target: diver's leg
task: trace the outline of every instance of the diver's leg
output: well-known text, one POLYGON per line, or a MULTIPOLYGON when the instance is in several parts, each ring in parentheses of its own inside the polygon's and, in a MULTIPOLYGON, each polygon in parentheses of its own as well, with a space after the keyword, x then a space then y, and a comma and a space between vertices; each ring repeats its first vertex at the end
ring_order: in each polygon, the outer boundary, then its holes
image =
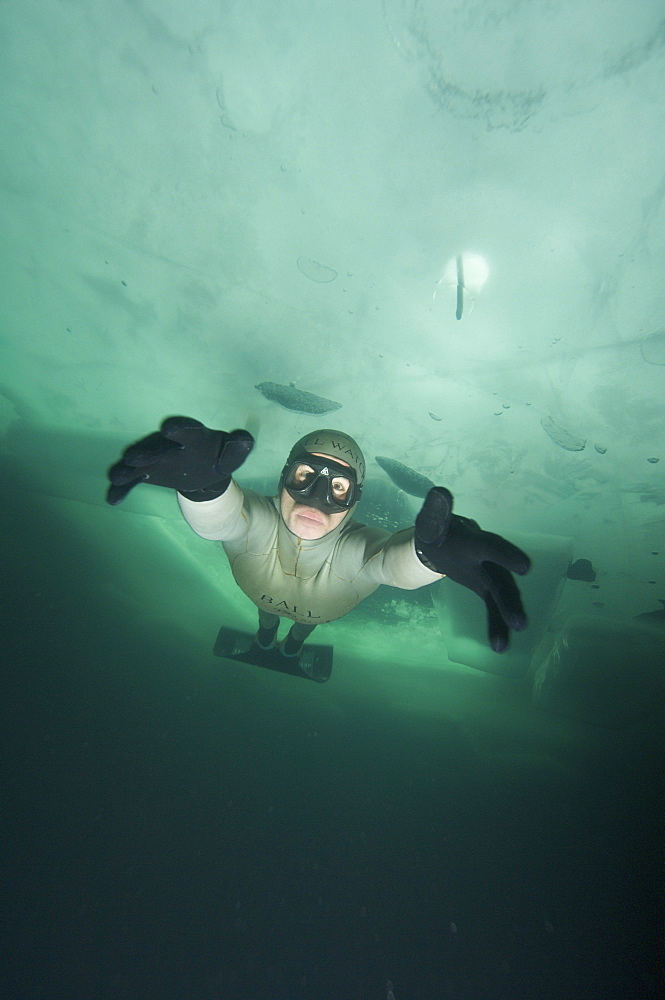
POLYGON ((259 608, 259 627, 256 638, 257 644, 264 649, 269 649, 274 647, 280 620, 279 616, 264 611, 259 608))
POLYGON ((280 645, 280 652, 287 657, 294 657, 299 655, 305 640, 313 631, 317 625, 309 625, 296 622, 292 626, 286 638, 280 645))

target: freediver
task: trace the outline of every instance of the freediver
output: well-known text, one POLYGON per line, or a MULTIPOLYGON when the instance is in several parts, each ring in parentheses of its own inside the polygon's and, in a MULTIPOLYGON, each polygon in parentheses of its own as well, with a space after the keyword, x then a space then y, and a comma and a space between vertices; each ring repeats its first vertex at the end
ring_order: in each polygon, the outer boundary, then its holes
POLYGON ((382 584, 407 590, 420 588, 446 576, 477 594, 486 605, 489 645, 499 654, 509 646, 510 630, 523 630, 528 622, 513 574, 525 575, 531 565, 527 554, 501 536, 482 530, 475 521, 452 513, 453 497, 445 487, 435 486, 428 493, 413 526, 393 533, 355 521, 353 514, 362 494, 366 466, 360 447, 350 435, 329 428, 310 432, 295 443, 281 472, 276 498, 241 488, 232 476, 251 453, 255 441, 247 430, 227 432, 209 429, 196 419, 178 416, 166 419, 158 431, 129 446, 109 472, 108 504, 119 504, 135 486, 144 483, 175 489, 182 513, 193 530, 204 539, 221 541, 237 584, 258 608, 259 626, 254 642, 261 650, 275 650, 286 658, 298 658, 305 640, 317 626, 343 617, 382 584), (294 621, 285 639, 278 645, 277 634, 281 617, 294 621))

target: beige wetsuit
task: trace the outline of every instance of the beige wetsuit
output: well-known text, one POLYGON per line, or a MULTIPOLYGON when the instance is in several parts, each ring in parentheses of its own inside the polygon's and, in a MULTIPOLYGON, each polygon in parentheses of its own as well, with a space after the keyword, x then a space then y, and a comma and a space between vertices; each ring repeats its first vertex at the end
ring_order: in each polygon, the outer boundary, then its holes
POLYGON ((196 533, 205 539, 221 541, 237 583, 258 608, 262 621, 273 615, 285 617, 310 628, 332 621, 348 613, 382 584, 410 591, 439 580, 442 576, 426 568, 416 554, 413 541, 414 529, 410 528, 391 534, 383 529, 366 526, 352 519, 350 514, 332 531, 320 539, 304 541, 289 530, 281 517, 278 499, 261 496, 250 490, 242 490, 234 480, 220 498, 202 502, 193 502, 178 494, 178 499, 183 515, 196 533))

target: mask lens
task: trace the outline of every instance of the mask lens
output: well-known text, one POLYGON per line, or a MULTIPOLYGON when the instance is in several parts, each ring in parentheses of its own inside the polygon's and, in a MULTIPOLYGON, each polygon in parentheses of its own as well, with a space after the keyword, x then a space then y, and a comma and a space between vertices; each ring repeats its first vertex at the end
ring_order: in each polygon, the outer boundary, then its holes
POLYGON ((323 462, 314 466, 303 462, 295 462, 289 470, 284 481, 286 488, 294 495, 305 498, 312 498, 321 495, 321 501, 333 507, 337 505, 342 509, 351 505, 353 501, 354 487, 354 480, 338 474, 338 470, 329 468, 329 463, 323 462))
POLYGON ((340 501, 344 501, 348 498, 351 485, 350 480, 343 477, 334 477, 332 480, 332 495, 335 500, 340 501))
POLYGON ((293 467, 287 479, 287 484, 296 489, 305 489, 313 483, 317 474, 314 469, 307 465, 302 463, 293 467))

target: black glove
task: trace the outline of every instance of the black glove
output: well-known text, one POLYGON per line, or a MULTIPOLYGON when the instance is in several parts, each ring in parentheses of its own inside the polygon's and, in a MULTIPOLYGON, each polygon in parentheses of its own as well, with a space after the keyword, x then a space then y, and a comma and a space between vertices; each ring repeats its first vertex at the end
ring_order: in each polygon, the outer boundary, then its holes
POLYGON ((254 440, 247 430, 235 430, 230 433, 209 429, 199 421, 189 417, 176 416, 165 420, 158 431, 129 446, 123 454, 122 459, 109 470, 108 475, 111 485, 107 494, 107 502, 112 505, 120 503, 135 486, 143 482, 175 489, 190 499, 200 501, 212 499, 223 494, 231 481, 231 475, 245 460, 254 446, 254 440))
POLYGON ((524 574, 530 569, 530 560, 524 552, 497 534, 483 531, 475 521, 452 513, 453 496, 444 487, 435 487, 429 491, 415 523, 415 545, 417 554, 424 565, 475 592, 485 603, 487 610, 489 644, 495 652, 500 653, 508 649, 510 629, 521 631, 526 627, 527 621, 519 591, 510 573, 524 574))

